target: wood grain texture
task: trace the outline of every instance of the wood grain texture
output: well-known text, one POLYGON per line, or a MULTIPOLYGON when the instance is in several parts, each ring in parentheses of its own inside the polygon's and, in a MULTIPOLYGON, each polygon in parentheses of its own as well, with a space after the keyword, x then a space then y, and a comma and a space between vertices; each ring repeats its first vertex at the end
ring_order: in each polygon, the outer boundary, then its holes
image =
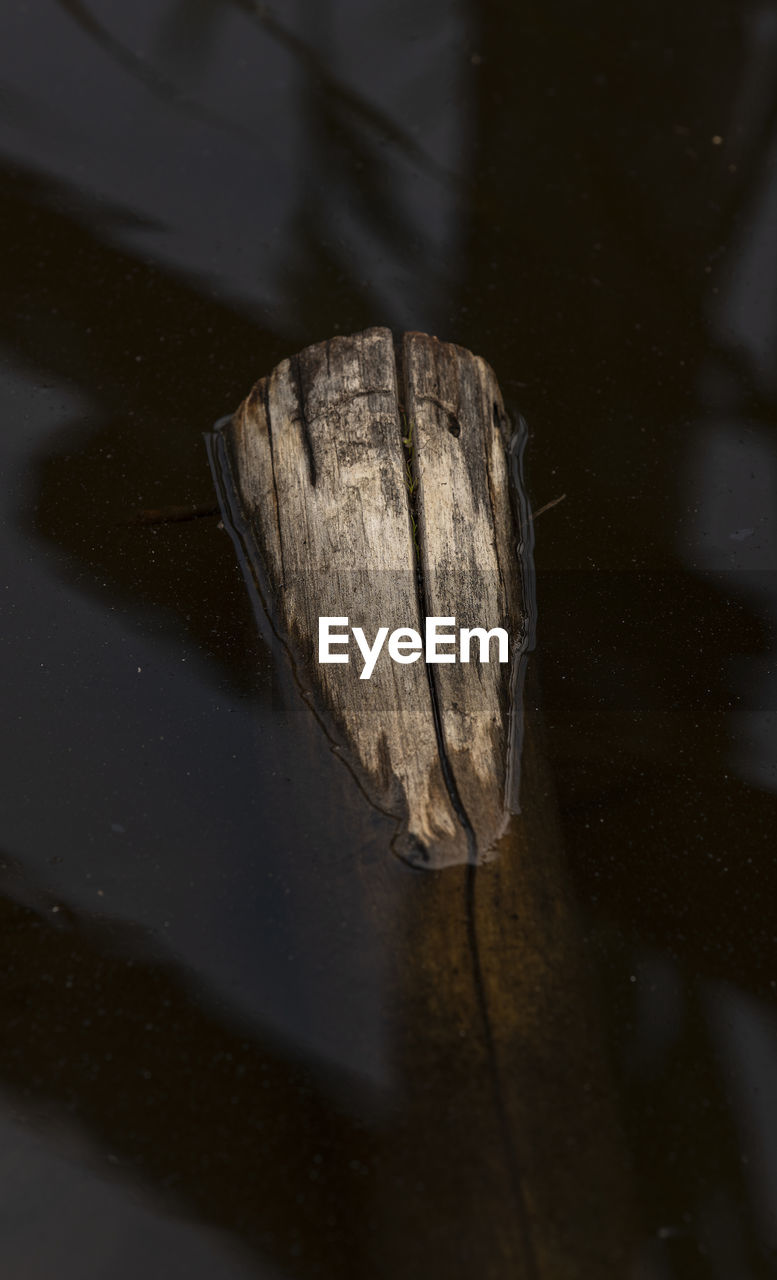
POLYGON ((526 623, 526 604, 522 598, 517 547, 521 533, 515 526, 507 458, 511 432, 497 381, 487 363, 464 349, 417 332, 403 338, 407 419, 413 423, 417 446, 419 542, 426 611, 431 615, 455 613, 459 626, 506 628, 513 648, 510 666, 491 661, 436 665, 431 668, 447 760, 481 857, 491 850, 506 824, 505 788, 508 768, 512 682, 526 623))
POLYGON ((258 383, 224 432, 229 476, 271 612, 291 654, 303 691, 374 804, 397 819, 395 849, 411 862, 433 867, 487 858, 506 823, 505 787, 510 741, 512 661, 442 665, 396 664, 383 652, 369 681, 359 680, 360 662, 320 666, 315 657, 319 616, 346 616, 372 639, 378 627, 411 627, 423 634, 425 614, 457 618, 457 626, 505 626, 515 646, 524 626, 507 464, 509 433, 499 388, 489 366, 465 350, 419 334, 406 334, 397 359, 390 331, 377 329, 310 347, 258 383), (402 438, 411 432, 413 457, 406 458, 402 438))

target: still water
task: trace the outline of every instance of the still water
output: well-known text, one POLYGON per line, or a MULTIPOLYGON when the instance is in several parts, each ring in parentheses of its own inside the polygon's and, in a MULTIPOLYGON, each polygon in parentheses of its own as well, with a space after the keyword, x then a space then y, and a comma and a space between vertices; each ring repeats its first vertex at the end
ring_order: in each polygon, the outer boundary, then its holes
POLYGON ((629 1149, 642 1228, 635 1278, 740 1280, 777 1274, 777 725, 775 496, 777 492, 777 6, 773 0, 550 4, 452 0, 292 0, 267 6, 248 0, 8 0, 0 12, 0 198, 3 264, 1 420, 2 712, 0 1186, 3 1274, 13 1278, 260 1277, 383 1273, 325 1230, 336 1184, 316 1201, 317 1167, 342 1150, 360 1176, 391 1085, 390 1046, 379 995, 389 961, 370 932, 306 891, 306 872, 341 876, 354 850, 332 814, 337 762, 300 753, 296 714, 273 698, 272 656, 258 631, 229 538, 219 526, 203 435, 274 363, 309 343, 376 324, 435 333, 484 355, 531 427, 526 476, 534 509, 565 495, 536 521, 538 625, 534 666, 572 880, 600 993, 617 1107, 629 1149), (136 515, 176 506, 200 509, 199 517, 154 524, 136 515), (263 1088, 285 1124, 269 1123, 263 1088))

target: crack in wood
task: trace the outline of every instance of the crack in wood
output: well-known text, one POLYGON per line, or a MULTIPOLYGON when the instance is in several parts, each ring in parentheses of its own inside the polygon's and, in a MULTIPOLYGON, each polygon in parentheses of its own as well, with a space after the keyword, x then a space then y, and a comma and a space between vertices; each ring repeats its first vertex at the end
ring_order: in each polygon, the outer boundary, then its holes
MULTIPOLYGON (((311 486, 315 489, 317 478, 317 471, 315 457, 308 423, 306 403, 307 398, 303 378, 303 366, 299 355, 292 358, 291 364, 296 382, 299 410, 300 431, 308 466, 308 475, 311 486)), ((329 367, 329 343, 325 344, 327 363, 329 367)))
MULTIPOLYGON (((446 751, 438 693, 433 666, 426 664, 430 702, 441 769, 452 807, 466 836, 468 861, 473 864, 477 863, 478 853, 475 834, 459 794, 451 764, 446 751)), ((419 613, 424 627, 429 613, 422 549, 418 539, 418 506, 414 488, 408 491, 408 502, 412 524, 419 613)), ((407 383, 407 368, 404 349, 404 340, 400 339, 394 345, 397 385, 401 390, 398 402, 406 406, 410 398, 407 383)), ((405 445, 406 458, 414 480, 417 484, 416 464, 413 450, 405 445)), ((414 420, 407 417, 407 410, 402 410, 401 419, 410 433, 414 432, 414 420)))

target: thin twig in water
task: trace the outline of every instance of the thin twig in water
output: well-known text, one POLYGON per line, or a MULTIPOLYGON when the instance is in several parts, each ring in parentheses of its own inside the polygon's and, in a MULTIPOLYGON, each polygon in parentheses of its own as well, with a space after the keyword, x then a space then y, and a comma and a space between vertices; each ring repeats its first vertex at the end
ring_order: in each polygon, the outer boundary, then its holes
POLYGON ((540 515, 559 504, 561 502, 567 497, 565 493, 545 504, 536 511, 532 512, 530 517, 532 521, 535 521, 540 515))
POLYGON ((203 505, 186 505, 174 505, 153 509, 142 509, 137 511, 123 522, 130 525, 156 525, 166 523, 175 523, 220 515, 220 508, 215 504, 203 505))

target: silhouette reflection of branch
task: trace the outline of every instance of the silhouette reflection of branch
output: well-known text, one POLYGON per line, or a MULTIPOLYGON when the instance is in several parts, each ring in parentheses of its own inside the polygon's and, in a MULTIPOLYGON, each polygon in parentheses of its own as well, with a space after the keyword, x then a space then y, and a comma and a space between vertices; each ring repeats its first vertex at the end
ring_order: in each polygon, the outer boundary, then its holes
POLYGON ((88 37, 96 43, 109 58, 163 102, 184 112, 195 119, 248 142, 254 147, 264 145, 264 139, 240 120, 221 115, 184 92, 176 83, 153 66, 144 58, 130 49, 95 17, 84 0, 55 0, 58 4, 88 37))
MULTIPOLYGON (((380 264, 388 257, 407 269, 418 268, 426 237, 421 209, 409 203, 394 159, 378 146, 350 112, 344 111, 338 94, 321 93, 329 80, 308 46, 301 46, 311 60, 308 73, 303 79, 297 103, 301 156, 297 166, 300 177, 300 195, 291 223, 294 256, 284 264, 280 274, 285 295, 294 299, 296 314, 304 319, 306 332, 330 333, 332 325, 332 298, 338 298, 338 328, 353 332, 374 323, 385 324, 390 317, 380 290, 373 285, 373 257, 380 264), (357 225, 354 232, 360 249, 355 254, 348 233, 352 219, 357 225), (361 245, 368 236, 373 241, 366 250, 361 245)), ((422 268, 429 289, 436 291, 439 281, 433 274, 434 246, 427 242, 422 268)), ((326 10, 316 12, 322 32, 326 32, 326 10)))
MULTIPOLYGON (((332 1072, 301 1060, 270 1037, 262 1037, 209 1004, 137 926, 85 918, 27 886, 6 857, 1 874, 12 892, 0 896, 0 968, 5 976, 0 992, 0 1080, 37 1125, 65 1117, 83 1128, 105 1151, 104 1175, 134 1180, 153 1192, 156 1203, 235 1233, 247 1246, 297 1277, 366 1275, 358 1241, 370 1194, 374 1139, 335 1097, 332 1072)), ((338 1080, 339 1097, 347 1087, 365 1114, 364 1090, 349 1081, 338 1080)))
POLYGON ((457 188, 461 186, 461 178, 441 165, 409 134, 383 110, 335 77, 314 47, 283 25, 274 15, 268 6, 253 0, 227 0, 238 8, 256 18, 261 27, 278 43, 298 60, 307 73, 307 84, 311 92, 329 102, 341 121, 351 116, 354 124, 365 125, 402 152, 431 176, 450 186, 457 188))
MULTIPOLYGON (((409 134, 381 108, 338 80, 329 70, 314 49, 280 23, 262 6, 253 4, 250 0, 226 0, 241 11, 256 19, 260 28, 298 60, 315 92, 334 108, 344 123, 350 116, 352 124, 368 128, 400 151, 438 182, 455 187, 460 186, 460 179, 442 166, 409 134)), ((55 0, 90 39, 94 40, 108 57, 161 100, 210 125, 263 148, 266 139, 239 119, 224 116, 189 96, 173 81, 116 37, 92 12, 85 0, 55 0)), ((179 23, 177 30, 183 32, 187 29, 179 23)), ((220 0, 213 0, 213 9, 217 8, 220 0)))
POLYGON ((200 433, 239 400, 260 369, 275 364, 289 342, 182 277, 110 242, 117 222, 129 222, 123 214, 78 202, 61 186, 7 165, 0 188, 0 214, 5 230, 2 267, 6 304, 0 315, 0 341, 22 368, 76 389, 87 407, 82 419, 66 422, 34 466, 37 489, 33 519, 35 533, 63 549, 70 558, 70 573, 80 589, 106 600, 99 583, 105 582, 141 616, 152 608, 167 625, 193 632, 202 650, 241 687, 255 687, 258 646, 242 582, 228 539, 216 530, 216 520, 143 529, 127 523, 139 509, 175 504, 201 508, 214 502, 213 485, 200 433))
POLYGON ((164 65, 171 65, 180 77, 189 82, 198 79, 202 73, 206 73, 212 60, 214 43, 218 36, 225 10, 223 5, 213 0, 168 0, 159 16, 155 44, 155 52, 164 65))

